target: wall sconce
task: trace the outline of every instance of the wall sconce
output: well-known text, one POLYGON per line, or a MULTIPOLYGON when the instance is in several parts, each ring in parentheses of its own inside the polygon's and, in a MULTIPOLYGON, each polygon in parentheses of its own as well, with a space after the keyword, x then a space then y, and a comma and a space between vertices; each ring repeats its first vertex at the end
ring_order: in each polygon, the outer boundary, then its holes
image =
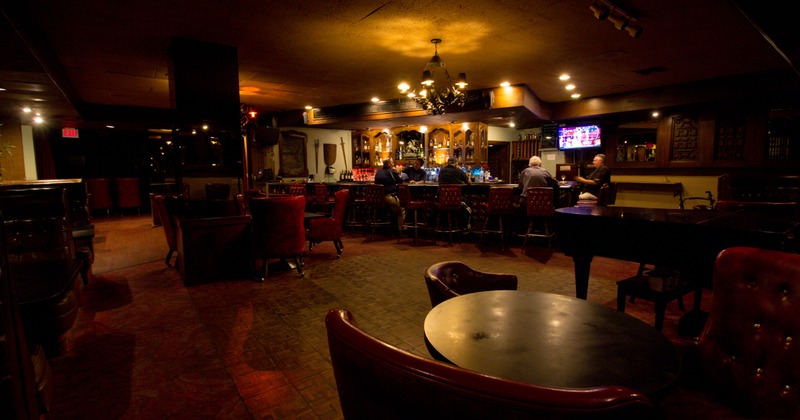
POLYGON ((636 38, 642 34, 643 28, 636 23, 636 19, 632 17, 633 16, 606 0, 596 0, 590 5, 590 9, 598 20, 607 20, 613 24, 617 30, 625 30, 631 37, 636 38))

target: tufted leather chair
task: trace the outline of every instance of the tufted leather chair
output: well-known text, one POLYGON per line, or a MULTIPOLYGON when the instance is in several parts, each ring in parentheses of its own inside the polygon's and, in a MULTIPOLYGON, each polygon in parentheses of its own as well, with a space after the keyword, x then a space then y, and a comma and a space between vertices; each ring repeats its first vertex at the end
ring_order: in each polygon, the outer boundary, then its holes
POLYGON ((89 198, 89 206, 90 210, 105 210, 110 217, 110 210, 113 206, 113 201, 111 193, 111 181, 107 178, 92 178, 86 180, 87 187, 89 198))
POLYGON ((252 241, 253 267, 257 259, 263 260, 263 276, 258 279, 264 281, 268 274, 268 260, 272 258, 293 258, 300 278, 304 276, 302 268, 302 259, 305 246, 306 234, 304 224, 304 213, 305 201, 304 197, 291 196, 287 197, 263 198, 251 200, 250 207, 252 222, 252 241))
POLYGON ((350 190, 341 190, 335 193, 335 204, 331 218, 310 219, 309 224, 308 236, 309 244, 309 251, 313 250, 313 244, 325 241, 333 241, 335 247, 337 252, 337 258, 339 258, 343 249, 343 244, 341 240, 346 209, 349 198, 350 190))
POLYGON ((512 274, 482 272, 474 269, 459 261, 448 261, 438 263, 431 266, 425 271, 424 276, 432 307, 448 299, 465 294, 493 290, 516 290, 518 283, 517 276, 512 274))
POLYGON ((737 410, 738 414, 750 417, 781 418, 800 418, 800 349, 797 344, 800 337, 800 255, 746 247, 734 247, 722 251, 715 262, 712 306, 705 328, 694 344, 686 349, 688 372, 696 374, 690 384, 703 384, 699 387, 710 399, 691 404, 693 393, 686 391, 667 399, 663 405, 669 416, 684 416, 688 414, 695 418, 719 418, 730 415, 729 408, 737 410), (673 411, 682 407, 685 412, 673 411), (716 407, 721 402, 723 407, 716 407))
POLYGON ((486 215, 480 236, 479 241, 482 240, 484 233, 492 233, 500 235, 501 243, 501 249, 504 250, 505 238, 507 233, 504 229, 503 224, 503 218, 512 214, 516 211, 514 193, 513 188, 507 187, 494 187, 489 190, 488 199, 486 205, 486 215), (498 226, 497 230, 492 230, 486 229, 493 218, 497 218, 498 226))
POLYGON ((550 388, 507 380, 482 374, 411 353, 388 344, 368 334, 359 328, 352 314, 344 309, 332 309, 325 318, 329 350, 343 415, 348 419, 443 419, 600 418, 617 419, 640 418, 653 418, 653 403, 645 396, 627 388, 614 386, 580 389, 550 388))
POLYGON ((133 208, 139 213, 142 205, 142 199, 140 191, 140 180, 137 178, 117 178, 115 180, 117 207, 122 211, 133 208))

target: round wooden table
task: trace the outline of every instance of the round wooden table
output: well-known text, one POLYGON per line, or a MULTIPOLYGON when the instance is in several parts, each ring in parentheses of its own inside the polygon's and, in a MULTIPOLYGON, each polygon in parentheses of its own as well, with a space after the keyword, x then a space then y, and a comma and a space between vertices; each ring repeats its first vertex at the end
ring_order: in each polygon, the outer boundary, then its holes
POLYGON ((604 306, 568 296, 546 293, 504 290, 473 293, 450 299, 434 307, 425 318, 424 329, 426 342, 433 357, 484 374, 545 386, 569 388, 585 388, 609 385, 626 386, 656 399, 674 382, 682 368, 680 356, 673 344, 655 328, 631 316, 604 306))

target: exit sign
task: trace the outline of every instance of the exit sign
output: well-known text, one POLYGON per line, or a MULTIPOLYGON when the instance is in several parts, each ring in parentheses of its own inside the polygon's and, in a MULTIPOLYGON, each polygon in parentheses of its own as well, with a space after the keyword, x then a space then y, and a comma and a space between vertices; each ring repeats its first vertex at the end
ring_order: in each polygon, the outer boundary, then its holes
POLYGON ((62 137, 65 138, 79 138, 79 133, 78 129, 74 128, 62 128, 62 137))

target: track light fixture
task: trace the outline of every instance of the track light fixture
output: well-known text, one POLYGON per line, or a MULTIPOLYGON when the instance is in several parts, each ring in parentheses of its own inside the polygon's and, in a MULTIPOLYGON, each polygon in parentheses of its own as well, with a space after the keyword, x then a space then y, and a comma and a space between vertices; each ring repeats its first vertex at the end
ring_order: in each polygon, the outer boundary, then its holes
POLYGON ((636 19, 629 13, 626 12, 607 0, 596 0, 590 5, 590 9, 598 20, 607 20, 613 24, 620 31, 625 30, 631 37, 636 38, 642 34, 643 28, 636 23, 636 19))

